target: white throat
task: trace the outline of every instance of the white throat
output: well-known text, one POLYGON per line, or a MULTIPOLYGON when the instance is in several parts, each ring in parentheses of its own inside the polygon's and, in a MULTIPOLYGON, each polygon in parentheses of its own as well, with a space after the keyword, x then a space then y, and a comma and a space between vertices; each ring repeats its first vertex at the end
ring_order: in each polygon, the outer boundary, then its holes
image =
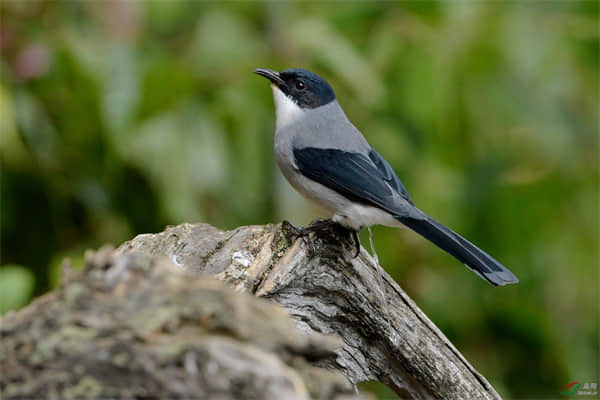
POLYGON ((294 101, 283 93, 278 87, 271 83, 276 111, 276 128, 277 130, 295 121, 303 115, 304 111, 294 101))

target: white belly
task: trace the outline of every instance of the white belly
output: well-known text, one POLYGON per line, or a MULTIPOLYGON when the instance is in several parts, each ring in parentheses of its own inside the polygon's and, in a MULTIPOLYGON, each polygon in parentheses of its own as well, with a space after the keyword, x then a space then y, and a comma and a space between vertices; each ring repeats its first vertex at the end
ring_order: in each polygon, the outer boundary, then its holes
POLYGON ((336 211, 332 219, 336 222, 358 231, 364 227, 367 227, 373 225, 382 225, 394 227, 402 227, 403 225, 390 214, 385 211, 375 207, 353 203, 344 209, 336 211))

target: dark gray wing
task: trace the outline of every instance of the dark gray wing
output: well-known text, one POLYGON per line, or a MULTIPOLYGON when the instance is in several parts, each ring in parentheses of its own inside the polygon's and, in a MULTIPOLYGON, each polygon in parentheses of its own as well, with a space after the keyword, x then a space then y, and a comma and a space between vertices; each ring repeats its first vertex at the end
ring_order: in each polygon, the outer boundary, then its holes
POLYGON ((351 200, 381 208, 395 215, 399 212, 397 201, 399 194, 411 203, 406 190, 386 162, 376 152, 374 157, 378 164, 374 162, 372 156, 368 157, 362 154, 343 151, 336 149, 326 149, 307 147, 293 151, 297 167, 303 175, 343 195, 351 200))
POLYGON ((414 205, 406 189, 397 176, 394 171, 386 160, 373 149, 369 153, 369 157, 383 176, 386 181, 387 182, 410 203, 414 205))

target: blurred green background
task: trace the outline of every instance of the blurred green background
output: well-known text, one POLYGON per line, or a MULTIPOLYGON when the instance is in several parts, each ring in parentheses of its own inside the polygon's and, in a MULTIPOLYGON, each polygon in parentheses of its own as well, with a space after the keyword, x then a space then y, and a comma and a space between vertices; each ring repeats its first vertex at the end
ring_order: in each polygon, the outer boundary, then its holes
MULTIPOLYGON (((303 66, 330 81, 345 112, 376 149, 393 165, 419 207, 475 242, 514 271, 521 283, 494 289, 448 255, 409 231, 378 227, 373 230, 381 263, 466 357, 507 398, 559 398, 562 386, 572 381, 598 382, 598 275, 598 166, 599 11, 597 1, 336 3, 332 2, 284 3, 148 1, 4 1, 0 3, 1 80, 0 84, 1 240, 0 312, 18 308, 58 284, 61 261, 66 257, 81 265, 84 250, 108 242, 117 245, 139 233, 162 231, 167 224, 204 221, 223 229, 289 220, 301 226, 320 214, 285 183, 273 160, 274 109, 268 82, 250 72, 257 67, 280 69, 303 66)), ((379 385, 370 385, 383 398, 394 398, 379 385)))

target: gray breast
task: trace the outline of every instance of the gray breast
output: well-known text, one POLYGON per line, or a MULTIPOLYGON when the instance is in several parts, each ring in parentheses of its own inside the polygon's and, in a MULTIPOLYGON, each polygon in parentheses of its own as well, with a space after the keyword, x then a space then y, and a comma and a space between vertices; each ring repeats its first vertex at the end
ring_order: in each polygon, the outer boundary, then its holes
POLYGON ((337 100, 325 106, 303 112, 302 117, 289 124, 282 127, 276 131, 274 142, 274 152, 276 161, 281 171, 290 184, 299 192, 306 197, 332 211, 336 211, 349 207, 349 201, 338 193, 303 176, 299 171, 295 163, 293 150, 309 147, 324 148, 331 148, 368 155, 370 147, 360 132, 348 120, 337 102, 337 100))
POLYGON ((291 141, 294 148, 304 148, 308 147, 323 148, 330 148, 359 153, 368 154, 370 147, 363 136, 353 124, 348 119, 336 100, 327 105, 306 111, 303 116, 293 123, 284 128, 286 130, 285 135, 291 137, 291 141))

